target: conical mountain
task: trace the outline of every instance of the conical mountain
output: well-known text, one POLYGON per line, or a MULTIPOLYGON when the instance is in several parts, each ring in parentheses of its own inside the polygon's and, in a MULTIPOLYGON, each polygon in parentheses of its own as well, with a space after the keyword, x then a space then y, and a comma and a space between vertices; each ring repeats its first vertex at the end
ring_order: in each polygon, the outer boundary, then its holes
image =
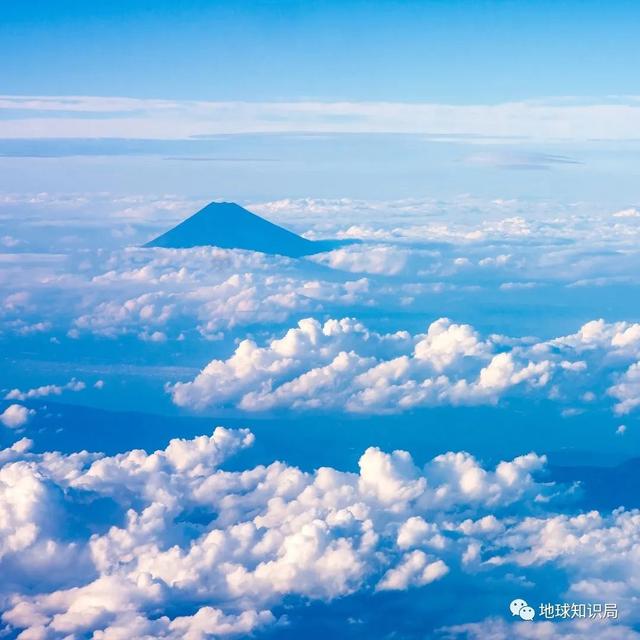
POLYGON ((324 243, 315 243, 268 221, 236 204, 224 202, 220 203, 215 202, 208 205, 173 228, 148 243, 147 247, 185 248, 211 245, 224 248, 250 250, 293 257, 298 257, 326 250, 324 243))

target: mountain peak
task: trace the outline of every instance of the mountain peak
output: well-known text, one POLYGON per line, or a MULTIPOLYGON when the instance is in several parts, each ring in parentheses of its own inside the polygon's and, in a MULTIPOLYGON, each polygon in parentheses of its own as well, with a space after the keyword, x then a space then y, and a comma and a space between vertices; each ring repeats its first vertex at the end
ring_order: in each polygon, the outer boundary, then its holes
POLYGON ((232 202, 212 202, 176 226, 145 245, 149 247, 184 248, 199 246, 215 246, 224 248, 250 250, 293 257, 299 257, 315 253, 322 250, 317 244, 269 221, 232 202))

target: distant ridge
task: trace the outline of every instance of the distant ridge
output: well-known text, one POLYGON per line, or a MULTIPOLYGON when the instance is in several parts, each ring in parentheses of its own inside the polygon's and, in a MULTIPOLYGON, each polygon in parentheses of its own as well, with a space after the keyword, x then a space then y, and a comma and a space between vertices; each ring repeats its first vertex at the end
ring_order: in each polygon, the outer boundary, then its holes
POLYGON ((186 248, 201 246, 215 246, 223 248, 249 250, 292 257, 299 257, 330 250, 343 243, 331 241, 311 241, 270 222, 234 203, 220 202, 213 202, 165 233, 146 244, 147 247, 186 248))

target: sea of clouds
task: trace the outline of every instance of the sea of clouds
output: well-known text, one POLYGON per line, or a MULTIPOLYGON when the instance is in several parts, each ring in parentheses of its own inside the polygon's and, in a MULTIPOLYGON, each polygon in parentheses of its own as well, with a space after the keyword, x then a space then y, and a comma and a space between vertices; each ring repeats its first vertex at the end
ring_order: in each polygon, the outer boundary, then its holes
MULTIPOLYGON (((570 514, 560 511, 573 489, 543 481, 544 457, 531 453, 486 469, 471 454, 447 452, 419 465, 407 451, 384 452, 374 446, 361 453, 358 473, 325 467, 308 474, 281 461, 233 472, 223 470, 226 459, 254 442, 250 431, 217 427, 210 436, 172 440, 165 449, 149 453, 137 449, 111 457, 85 451, 67 455, 56 453, 30 453, 33 442, 22 438, 0 453, 0 551, 2 620, 8 632, 19 631, 18 638, 201 638, 243 634, 287 624, 287 616, 279 606, 288 595, 327 601, 361 591, 371 594, 424 588, 453 589, 465 580, 513 580, 514 573, 525 577, 529 569, 549 565, 566 575, 571 600, 603 599, 618 602, 624 621, 612 630, 602 623, 591 623, 590 634, 605 638, 637 638, 629 626, 637 623, 637 578, 640 543, 640 513, 634 510, 570 514), (166 610, 190 612, 167 616, 166 610)), ((582 637, 586 621, 552 625, 546 622, 527 624, 490 621, 437 630, 438 637, 499 638, 582 637)))
POLYGON ((616 601, 621 617, 614 625, 581 621, 523 623, 475 612, 430 631, 437 638, 638 638, 640 514, 631 508, 584 510, 576 499, 580 486, 551 480, 542 450, 490 465, 455 447, 426 461, 416 452, 380 450, 375 443, 361 452, 357 470, 326 466, 304 471, 284 460, 226 471, 226 463, 255 443, 251 431, 219 427, 210 435, 174 440, 154 453, 123 446, 121 454, 42 452, 30 427, 45 401, 61 397, 68 402, 110 386, 108 375, 83 376, 67 363, 63 371, 52 364, 80 351, 80 360, 102 366, 153 360, 161 374, 154 391, 182 411, 210 414, 229 409, 247 418, 275 412, 296 429, 295 416, 406 414, 431 407, 498 406, 510 398, 557 403, 564 416, 598 409, 628 421, 640 408, 640 325, 627 304, 638 289, 640 211, 632 207, 619 211, 593 211, 588 206, 477 200, 376 202, 312 199, 254 203, 251 209, 312 238, 338 238, 357 241, 302 260, 208 247, 178 250, 141 248, 141 244, 203 203, 172 197, 114 197, 109 194, 8 196, 1 200, 0 339, 13 358, 1 378, 0 430, 6 446, 0 453, 0 617, 6 636, 29 640, 90 637, 98 640, 213 637, 284 632, 305 602, 330 602, 359 594, 373 599, 411 590, 428 599, 478 583, 529 589, 544 570, 554 574, 557 594, 570 601, 616 601), (39 359, 38 374, 24 374, 39 359))

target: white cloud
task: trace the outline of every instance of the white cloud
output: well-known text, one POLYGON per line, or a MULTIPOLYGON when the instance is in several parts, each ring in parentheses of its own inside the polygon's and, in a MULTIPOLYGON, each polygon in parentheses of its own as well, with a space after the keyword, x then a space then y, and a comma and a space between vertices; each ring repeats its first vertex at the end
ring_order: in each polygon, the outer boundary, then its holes
POLYGON ((418 360, 428 361, 437 372, 441 372, 465 357, 485 357, 491 353, 491 347, 489 343, 483 343, 474 329, 469 325, 453 324, 449 319, 441 318, 430 325, 425 337, 416 342, 413 355, 418 360))
POLYGON ((0 523, 0 561, 7 555, 18 553, 34 545, 38 540, 42 529, 46 524, 46 502, 53 497, 40 476, 30 465, 19 462, 11 463, 0 467, 0 501, 3 517, 0 523))
POLYGON ((445 543, 444 539, 440 534, 437 525, 426 522, 421 516, 413 516, 406 520, 399 528, 396 543, 400 549, 408 549, 426 544, 432 545, 436 547, 442 547, 445 543))
POLYGON ((10 249, 19 246, 22 242, 10 235, 5 235, 0 238, 0 245, 10 249))
POLYGON ((629 626, 618 624, 609 624, 590 620, 528 622, 524 624, 520 621, 515 623, 510 623, 498 617, 476 622, 441 629, 438 637, 444 640, 555 640, 556 638, 566 640, 582 640, 587 637, 599 640, 640 640, 640 634, 629 626))
MULTIPOLYGON (((308 317, 278 339, 271 339, 264 347, 251 340, 243 340, 227 360, 212 360, 192 381, 177 383, 167 386, 176 405, 197 409, 232 404, 248 411, 259 411, 282 407, 297 409, 333 409, 352 412, 378 413, 397 412, 418 406, 496 403, 506 394, 519 391, 551 395, 550 382, 566 384, 568 393, 579 381, 579 374, 588 367, 583 358, 585 342, 593 339, 599 350, 591 357, 604 358, 609 351, 627 359, 640 343, 635 338, 634 324, 602 325, 601 329, 609 338, 596 338, 591 323, 583 327, 579 334, 533 344, 492 335, 483 340, 471 326, 456 324, 445 318, 432 322, 425 334, 410 335, 406 332, 379 335, 353 319, 329 320, 323 324, 308 317)), ((587 403, 588 390, 582 390, 578 396, 587 403)))
POLYGON ((640 352, 640 323, 618 322, 608 323, 602 319, 588 322, 582 326, 578 332, 550 341, 551 346, 569 347, 579 353, 601 349, 620 355, 631 355, 640 352))
POLYGON ((267 347, 259 347, 253 340, 243 340, 227 361, 215 360, 208 364, 192 383, 178 383, 170 389, 175 402, 181 405, 203 407, 213 403, 222 403, 236 399, 244 408, 251 409, 277 403, 279 398, 270 396, 272 384, 277 380, 289 385, 279 392, 285 402, 291 397, 298 398, 300 403, 322 401, 315 393, 318 389, 334 390, 339 380, 351 378, 354 369, 360 370, 373 364, 373 353, 395 352, 399 345, 408 343, 408 334, 402 333, 383 335, 369 331, 360 323, 352 319, 330 320, 322 324, 310 317, 299 322, 297 327, 289 330, 282 338, 272 340, 267 347), (362 356, 350 352, 355 345, 366 354, 362 356), (322 365, 317 368, 310 368, 309 363, 322 365))
POLYGON ((511 261, 512 257, 510 254, 500 254, 496 256, 491 256, 484 258, 479 261, 479 265, 482 267, 492 266, 490 267, 501 267, 507 265, 511 261))
POLYGON ((23 440, 0 454, 0 558, 4 579, 0 589, 2 620, 23 631, 22 637, 50 638, 83 634, 106 640, 148 638, 203 638, 209 635, 245 635, 276 620, 271 609, 289 595, 327 600, 363 589, 394 590, 422 587, 446 579, 450 564, 457 564, 464 549, 456 522, 464 522, 469 535, 495 535, 501 528, 468 525, 468 512, 491 519, 490 511, 512 505, 524 511, 550 488, 535 482, 532 474, 543 466, 545 460, 533 454, 485 470, 471 455, 448 453, 419 468, 407 452, 369 449, 361 456, 359 474, 323 467, 309 474, 281 462, 230 472, 218 468, 230 456, 253 442, 251 433, 217 428, 210 437, 171 441, 167 448, 150 454, 136 450, 110 457, 94 454, 29 453, 30 441, 23 440), (65 525, 77 502, 87 505, 98 498, 115 500, 121 511, 105 515, 110 521, 95 531, 98 510, 84 509, 85 525, 70 539, 65 525), (194 614, 171 619, 162 613, 177 602, 190 605, 194 614), (39 576, 37 592, 32 589, 34 577, 39 576))
POLYGON ((627 414, 640 406, 640 362, 636 362, 630 366, 626 372, 622 375, 616 384, 609 388, 608 393, 619 401, 615 406, 615 410, 617 414, 623 415, 627 414))
POLYGON ((63 385, 59 385, 51 384, 29 389, 25 391, 15 388, 6 393, 5 399, 10 400, 18 400, 22 401, 50 396, 53 395, 58 396, 67 391, 78 392, 86 389, 86 384, 82 381, 73 378, 63 385))
POLYGON ((635 208, 626 208, 628 209, 621 210, 612 214, 615 218, 636 218, 640 217, 640 211, 635 208))
POLYGON ((159 343, 163 343, 167 341, 167 336, 164 332, 155 330, 151 333, 144 331, 139 334, 139 338, 145 342, 159 343))
POLYGON ((364 273, 388 275, 396 275, 402 272, 406 266, 409 255, 408 251, 396 247, 386 246, 371 246, 353 245, 348 247, 338 249, 325 253, 321 253, 309 257, 312 261, 327 265, 333 268, 355 273, 364 273))
POLYGON ((1 96, 0 109, 18 110, 19 116, 0 121, 0 137, 7 138, 112 138, 184 139, 200 135, 255 133, 404 133, 438 136, 452 135, 473 138, 523 138, 539 140, 585 140, 596 139, 625 140, 633 137, 640 123, 640 110, 635 99, 585 102, 568 99, 549 101, 526 101, 487 105, 453 105, 432 103, 318 102, 203 102, 111 97, 85 97, 1 96), (99 111, 99 117, 90 114, 99 111))
POLYGON ((507 150, 495 150, 488 152, 481 152, 470 154, 463 159, 465 163, 478 166, 502 169, 531 170, 546 170, 556 166, 581 164, 576 160, 566 156, 534 152, 507 150))
MULTIPOLYGON (((533 283, 590 286, 628 282, 640 267, 640 229, 631 218, 611 218, 611 213, 595 213, 585 205, 560 205, 462 197, 445 202, 427 198, 385 201, 302 199, 257 203, 249 208, 311 237, 345 237, 365 240, 307 260, 295 261, 257 253, 209 248, 174 250, 132 248, 61 253, 0 253, 0 297, 4 302, 0 311, 0 332, 28 337, 44 333, 82 338, 88 334, 112 338, 129 335, 144 339, 164 333, 170 342, 182 335, 188 339, 219 339, 223 333, 244 326, 285 323, 288 319, 323 313, 344 315, 344 307, 375 307, 385 311, 402 309, 423 311, 428 294, 447 296, 453 291, 510 290, 510 298, 533 283), (316 267, 314 260, 335 268, 332 272, 316 267), (509 282, 505 283, 504 269, 509 268, 509 282)), ((28 238, 42 226, 59 225, 66 234, 69 225, 92 230, 102 247, 106 243, 100 226, 133 225, 137 232, 130 242, 143 242, 201 205, 172 196, 120 197, 110 194, 54 194, 0 195, 1 215, 6 215, 12 232, 28 238)), ((52 251, 61 252, 61 243, 52 241, 52 251)))
POLYGON ((525 518, 502 534, 498 535, 485 550, 487 564, 496 565, 515 563, 523 567, 552 565, 565 571, 569 577, 569 584, 566 596, 570 602, 612 602, 617 604, 620 617, 624 622, 638 623, 640 619, 635 603, 639 594, 639 585, 636 577, 640 555, 640 512, 621 507, 608 514, 603 514, 596 511, 574 515, 564 514, 525 518), (500 549, 502 544, 508 547, 507 553, 500 549))
POLYGON ((377 590, 404 590, 411 586, 423 586, 441 578, 448 573, 449 570, 446 564, 441 560, 429 561, 429 557, 422 550, 417 550, 408 553, 403 557, 397 567, 387 571, 377 586, 377 590))
MULTIPOLYGON (((133 335, 146 342, 173 340, 185 333, 211 339, 237 326, 284 322, 292 315, 320 311, 326 306, 369 305, 372 299, 367 278, 320 279, 308 273, 309 263, 263 254, 206 247, 181 250, 134 248, 112 252, 84 253, 84 269, 67 269, 66 261, 48 273, 39 266, 26 264, 20 267, 21 285, 29 290, 13 291, 13 277, 6 281, 6 304, 0 314, 0 329, 24 335, 38 331, 62 331, 75 339, 89 334, 114 339, 124 335, 133 335), (45 314, 52 321, 28 323, 24 316, 40 319, 45 314)), ((397 295, 389 288, 376 291, 376 297, 397 295)))
MULTIPOLYGON (((439 591, 460 591, 458 581, 482 580, 513 587, 513 573, 526 576, 547 566, 567 576, 564 597, 571 602, 617 602, 621 620, 593 627, 579 621, 513 625, 503 619, 466 623, 439 631, 443 638, 581 638, 585 632, 599 638, 636 638, 631 626, 640 620, 634 604, 640 593, 637 577, 640 554, 640 511, 619 508, 610 513, 556 513, 556 495, 564 505, 572 490, 536 480, 546 461, 533 453, 487 468, 465 452, 447 452, 420 466, 406 451, 385 452, 372 446, 361 455, 357 474, 325 466, 308 473, 280 461, 230 472, 220 468, 230 456, 253 443, 251 432, 217 428, 211 436, 172 440, 166 448, 150 454, 138 449, 109 457, 89 452, 30 454, 30 441, 22 440, 0 453, 0 566, 4 579, 0 589, 1 619, 29 637, 54 638, 65 635, 89 635, 106 640, 244 635, 277 621, 274 611, 289 596, 327 600, 356 592, 426 589, 430 599, 439 591), (113 500, 118 510, 83 509, 83 525, 70 538, 67 524, 78 505, 91 505, 96 500, 113 500), (179 602, 193 613, 172 618, 166 613, 179 602)), ((456 617, 470 619, 463 608, 456 617)))
POLYGON ((31 410, 21 405, 15 403, 8 406, 0 415, 0 423, 9 428, 18 428, 24 426, 28 421, 30 416, 35 415, 35 410, 31 410))

